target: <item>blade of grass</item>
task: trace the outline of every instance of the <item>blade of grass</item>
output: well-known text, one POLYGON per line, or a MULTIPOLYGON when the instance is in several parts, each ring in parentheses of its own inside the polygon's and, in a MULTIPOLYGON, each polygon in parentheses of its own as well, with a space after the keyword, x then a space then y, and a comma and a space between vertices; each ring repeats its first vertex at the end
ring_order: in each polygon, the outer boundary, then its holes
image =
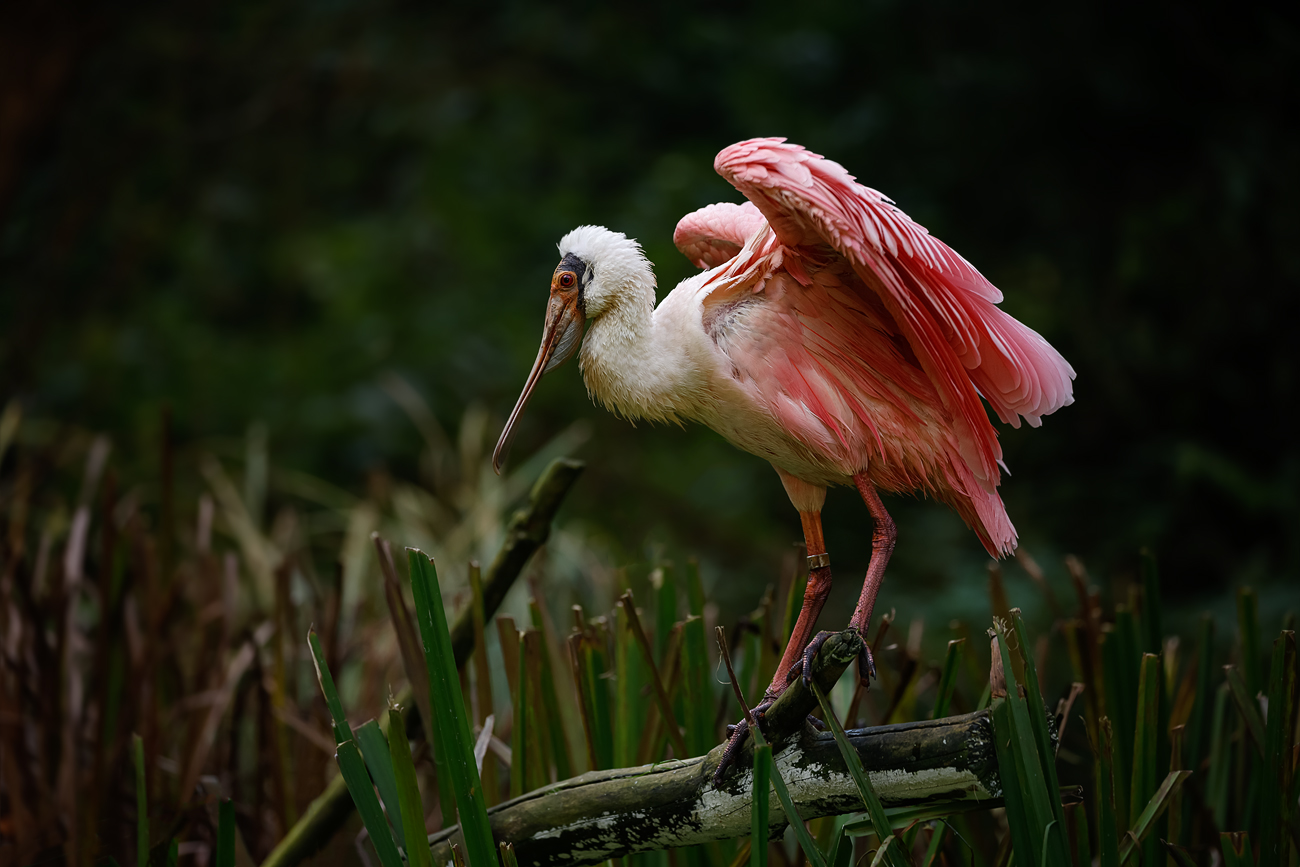
POLYGON ((1253 697, 1256 693, 1250 692, 1248 682, 1243 679, 1240 672, 1236 666, 1225 666, 1226 679, 1234 701, 1246 725, 1247 731, 1258 755, 1263 759, 1265 742, 1265 729, 1258 703, 1253 697))
POLYGON ((999 639, 993 636, 993 675, 991 680, 994 687, 990 704, 990 715, 994 730, 995 748, 1010 839, 1036 862, 1039 856, 1037 845, 1042 841, 1033 834, 1033 824, 1027 803, 1028 795, 1015 750, 1014 722, 1005 682, 1005 670, 999 650, 999 639))
POLYGON ((694 557, 689 557, 686 563, 686 582, 689 610, 690 615, 703 616, 706 598, 703 589, 698 560, 694 557))
POLYGON ((1099 710, 1095 679, 1091 676, 1091 661, 1087 654, 1085 625, 1078 619, 1067 621, 1061 625, 1066 642, 1067 652, 1074 680, 1086 685, 1084 693, 1086 714, 1085 718, 1089 736, 1095 740, 1097 720, 1099 716, 1099 710))
POLYGON ((1187 724, 1184 756, 1188 767, 1199 768, 1208 743, 1209 713, 1211 706, 1212 681, 1214 673, 1212 661, 1214 648, 1214 620, 1208 613, 1201 618, 1199 631, 1196 682, 1191 712, 1187 724))
POLYGON ((930 840, 921 862, 921 867, 933 867, 938 858, 947 827, 945 823, 941 820, 934 823, 930 840))
POLYGON ((403 861, 398 851, 388 824, 366 768, 365 762, 354 740, 348 739, 338 745, 336 756, 342 774, 373 845, 383 867, 403 867, 403 861))
POLYGON ((135 777, 137 820, 137 867, 147 867, 149 848, 149 825, 143 740, 137 733, 133 738, 133 750, 135 777))
POLYGON ((511 739, 510 797, 515 798, 531 790, 529 768, 530 761, 535 764, 536 760, 531 754, 530 745, 536 741, 531 690, 521 639, 515 638, 519 649, 516 655, 516 687, 513 697, 513 721, 511 739))
POLYGON ((538 630, 529 628, 521 633, 521 687, 520 694, 524 703, 523 749, 524 791, 532 791, 550 782, 551 757, 549 752, 550 740, 550 727, 542 695, 541 671, 543 654, 541 636, 538 630))
POLYGON ((1206 784, 1205 802, 1213 813, 1215 825, 1220 828, 1226 825, 1231 764, 1231 749, 1227 710, 1230 699, 1230 687, 1225 682, 1217 689, 1211 729, 1208 776, 1206 784))
POLYGON ((1113 762, 1114 744, 1112 725, 1108 717, 1101 717, 1098 728, 1099 742, 1097 748, 1098 843, 1099 867, 1119 867, 1117 812, 1114 791, 1115 787, 1113 762))
MULTIPOLYGON (((432 711, 429 705, 428 675, 415 624, 404 598, 390 543, 376 532, 372 532, 371 537, 384 580, 385 598, 397 639, 403 665, 428 743, 434 744, 432 711)), ((433 758, 438 789, 442 827, 450 827, 454 822, 454 800, 449 773, 445 768, 442 755, 435 751, 433 758)))
POLYGON ((793 577, 789 586, 786 601, 782 623, 782 647, 788 643, 801 609, 806 588, 807 580, 807 575, 800 572, 793 577))
POLYGON ((613 741, 608 686, 603 629, 598 619, 590 622, 583 631, 570 637, 569 641, 575 682, 578 689, 589 763, 592 770, 613 768, 613 741))
MULTIPOLYGON (((683 623, 679 622, 673 625, 664 652, 661 682, 664 685, 668 708, 672 709, 676 718, 677 699, 681 684, 681 678, 678 674, 679 670, 683 623)), ((667 726, 662 713, 656 713, 649 720, 643 731, 638 749, 637 764, 643 764, 661 759, 669 740, 667 726)), ((682 728, 678 724, 679 736, 682 728)))
POLYGON ((1055 819, 1044 828, 1041 867, 1052 867, 1056 864, 1064 863, 1051 860, 1053 857, 1052 853, 1065 850, 1065 843, 1060 824, 1055 819))
POLYGON ((498 615, 495 620, 498 632, 508 687, 512 695, 518 690, 519 653, 519 631, 513 617, 508 615, 498 615))
POLYGON ((309 631, 308 638, 318 681, 332 715, 337 746, 336 758, 342 775, 383 867, 403 867, 403 863, 382 810, 364 760, 345 717, 338 693, 318 638, 314 630, 309 631))
POLYGON ((629 767, 635 765, 640 731, 648 709, 643 702, 642 689, 648 675, 644 658, 630 623, 629 608, 635 608, 630 601, 630 590, 615 603, 615 695, 614 760, 617 767, 629 767))
POLYGON ((549 618, 535 596, 529 600, 531 622, 540 635, 540 668, 539 695, 546 725, 544 729, 550 761, 554 766, 557 779, 562 780, 573 776, 573 769, 565 726, 565 718, 561 715, 556 673, 551 661, 563 659, 553 636, 549 618))
MULTIPOLYGON (((1041 693, 1034 655, 1026 651, 1030 644, 1019 608, 1011 610, 1013 631, 1023 652, 1026 676, 1025 684, 1028 718, 1046 786, 1047 797, 1059 835, 1065 827, 1064 811, 1058 793, 1060 788, 1056 768, 1056 754, 1048 727, 1046 706, 1041 693)), ((1065 856, 1065 846, 1054 846, 1051 851, 1058 857, 1065 856)))
POLYGON ((897 844, 898 840, 892 833, 883 839, 871 863, 871 867, 881 867, 889 862, 889 858, 894 854, 898 854, 899 848, 897 844))
MULTIPOLYGON (((1138 710, 1134 739, 1134 752, 1129 800, 1130 804, 1129 828, 1136 828, 1140 816, 1155 793, 1158 779, 1157 732, 1161 697, 1160 682, 1160 660, 1155 654, 1143 654, 1139 677, 1138 710)), ((1142 847, 1142 864, 1154 864, 1159 850, 1156 835, 1149 835, 1142 847)))
MULTIPOLYGON (((886 837, 891 829, 883 807, 863 766, 859 755, 850 742, 833 709, 828 698, 817 683, 813 680, 812 687, 820 705, 825 723, 829 726, 848 771, 858 789, 864 805, 880 837, 886 837)), ((887 863, 900 867, 906 867, 906 862, 900 858, 889 857, 887 863)))
MULTIPOLYGON (((777 633, 779 621, 776 611, 775 595, 776 591, 774 584, 768 584, 760 604, 763 616, 756 622, 761 631, 756 679, 752 684, 755 694, 770 682, 779 664, 783 646, 780 642, 777 633)), ((886 622, 887 614, 881 617, 882 624, 886 622)), ((881 627, 877 627, 878 634, 881 627)))
POLYGON ((1260 660, 1261 656, 1259 649, 1258 598, 1254 590, 1249 587, 1241 587, 1237 594, 1239 639, 1240 643, 1241 665, 1247 694, 1251 696, 1257 695, 1263 688, 1260 660))
POLYGON ((836 821, 832 833, 832 844, 826 859, 829 867, 848 867, 852 860, 854 845, 854 840, 845 831, 846 822, 843 817, 835 817, 836 821))
POLYGON ((1104 707, 1106 716, 1111 720, 1113 743, 1112 759, 1115 783, 1114 790, 1115 814, 1121 831, 1126 830, 1129 817, 1128 783, 1131 779, 1130 763, 1133 755, 1133 737, 1136 717, 1135 702, 1136 683, 1133 700, 1129 700, 1126 686, 1127 669, 1122 648, 1123 642, 1117 630, 1109 624, 1104 624, 1101 630, 1102 683, 1104 688, 1104 707))
POLYGON ((678 619, 677 587, 674 570, 669 563, 654 570, 649 577, 654 594, 655 602, 654 640, 655 658, 661 665, 664 661, 667 644, 673 625, 678 619))
POLYGON ((1165 840, 1161 841, 1173 863, 1174 867, 1197 867, 1196 863, 1193 859, 1188 851, 1182 847, 1174 845, 1165 840))
POLYGON ((500 850, 501 860, 503 867, 518 867, 518 862, 514 851, 513 844, 504 842, 500 844, 500 850))
POLYGON ((654 698, 662 718, 666 724, 666 731, 676 751, 686 756, 686 747, 681 731, 673 714, 671 705, 647 637, 644 632, 640 619, 637 613, 631 590, 627 590, 619 603, 625 612, 630 631, 638 645, 648 671, 654 698))
POLYGON ((215 867, 235 867, 236 855, 236 844, 235 840, 236 830, 233 803, 230 799, 223 799, 219 804, 218 830, 214 863, 215 867))
POLYGON ((947 716, 950 710, 951 700, 955 686, 956 676, 966 638, 960 638, 948 642, 945 659, 937 691, 935 703, 931 715, 931 719, 939 719, 947 716))
POLYGON ((486 642, 486 618, 483 596, 481 568, 478 560, 470 560, 468 566, 468 583, 471 594, 470 614, 474 640, 474 647, 471 658, 473 664, 474 682, 475 723, 481 726, 489 715, 493 714, 493 706, 490 667, 488 661, 486 642))
MULTIPOLYGON (((1047 755, 1040 755, 1028 701, 1022 697, 1011 663, 1011 654, 1003 625, 995 621, 997 639, 996 646, 1001 658, 1006 682, 1006 698, 1004 707, 1009 707, 1010 728, 997 733, 998 742, 1009 735, 1011 739, 1009 746, 1014 762, 1015 772, 1021 781, 1023 801, 1028 827, 1021 830, 1028 832, 1034 863, 1041 863, 1045 854, 1041 849, 1044 841, 1061 838, 1044 837, 1043 833, 1060 809, 1058 789, 1048 790, 1044 768, 1046 763, 1055 761, 1048 742, 1047 755)), ((1053 847, 1049 853, 1052 864, 1064 864, 1069 859, 1063 845, 1053 847)), ((1032 656, 1022 643, 1021 648, 1025 665, 1032 666, 1032 656)), ((1040 704, 1031 711, 1035 715, 1045 715, 1046 709, 1040 704)), ((1032 693, 1037 695, 1037 687, 1032 687, 1032 693)), ((1002 771, 1005 789, 1006 774, 1002 771)), ((1025 843, 1018 843, 1023 852, 1025 843)), ((995 733, 998 721, 995 716, 995 733)))
MULTIPOLYGON (((728 867, 744 867, 751 862, 751 844, 749 838, 743 838, 737 847, 736 854, 728 864, 728 867)), ((656 856, 649 864, 639 865, 639 867, 669 867, 668 850, 660 850, 653 853, 644 853, 656 856)))
POLYGON ((1073 862, 1074 867, 1091 867, 1092 862, 1090 846, 1089 830, 1086 810, 1083 804, 1075 804, 1069 812, 1073 862))
MULTIPOLYGON (((1142 847, 1142 844, 1168 805, 1172 795, 1192 773, 1189 771, 1177 771, 1169 774, 1156 792, 1133 822, 1120 847, 1120 862, 1125 862, 1142 847)), ((1141 864, 1155 863, 1157 855, 1148 860, 1143 853, 1141 864)))
POLYGON ((424 828, 424 810, 419 790, 409 742, 405 736, 400 708, 390 697, 389 710, 389 738, 390 759, 397 786, 397 794, 402 822, 406 859, 409 867, 432 867, 432 858, 424 828))
POLYGON ((771 747, 766 744, 755 748, 752 791, 751 814, 750 863, 756 867, 766 867, 768 860, 769 836, 769 801, 771 786, 771 774, 773 761, 771 747))
MULTIPOLYGON (((582 649, 582 634, 576 631, 566 639, 572 678, 574 682, 579 716, 584 737, 583 744, 586 750, 587 765, 589 770, 595 770, 597 766, 594 741, 592 734, 593 721, 591 715, 584 674, 584 661, 585 655, 582 649)), ((574 606, 575 610, 579 610, 579 606, 574 606)))
MULTIPOLYGON (((285 643, 287 636, 296 632, 294 608, 290 600, 290 561, 284 560, 274 570, 274 604, 272 621, 277 627, 277 632, 266 645, 271 651, 270 682, 267 695, 274 720, 269 740, 271 790, 274 794, 276 811, 282 827, 292 827, 296 820, 296 806, 290 784, 289 728, 285 720, 287 716, 285 643)), ((262 681, 265 689, 268 678, 263 677, 262 681)))
MULTIPOLYGON (((1183 829, 1184 825, 1183 814, 1185 808, 1182 788, 1172 794, 1168 810, 1167 833, 1161 842, 1181 843, 1185 836, 1183 829)), ((1170 732, 1171 751, 1169 772, 1185 770, 1183 759, 1186 725, 1180 725, 1173 728, 1170 732)))
POLYGON ((762 637, 765 626, 760 623, 750 622, 738 625, 737 646, 733 650, 738 649, 741 657, 738 668, 738 678, 743 690, 752 695, 756 694, 759 688, 758 681, 758 672, 762 655, 762 637))
POLYGON ((1163 635, 1160 612, 1161 602, 1158 571, 1155 557, 1149 549, 1143 548, 1139 554, 1143 596, 1143 605, 1141 611, 1143 645, 1141 649, 1147 653, 1160 654, 1163 644, 1163 635))
POLYGON ((1269 677, 1268 708, 1264 752, 1264 773, 1260 789, 1260 867, 1289 867, 1291 842, 1287 828, 1295 807, 1287 796, 1292 786, 1292 754, 1295 728, 1296 662, 1296 648, 1294 632, 1284 631, 1274 643, 1269 677))
POLYGON ((683 702, 686 727, 685 746, 688 753, 680 758, 706 754, 716 741, 713 731, 714 704, 709 686, 711 672, 707 652, 703 618, 693 614, 684 622, 681 658, 684 689, 683 702))
MULTIPOLYGON (((376 721, 371 719, 355 729, 355 737, 371 777, 379 792, 379 796, 397 840, 405 839, 398 789, 398 785, 390 754, 390 744, 376 721)), ((403 729, 400 725, 394 732, 396 737, 401 738, 403 729)))
MULTIPOLYGON (((472 657, 477 710, 475 721, 479 726, 485 725, 488 717, 494 715, 491 675, 486 643, 486 617, 480 564, 475 560, 470 560, 468 571, 471 594, 471 606, 470 610, 474 639, 474 648, 472 657)), ((482 761, 480 776, 484 781, 484 802, 490 807, 499 802, 497 762, 495 755, 485 754, 482 761)))
POLYGON ((459 680, 440 590, 432 561, 417 549, 407 549, 418 623, 423 642, 430 684, 430 704, 435 710, 434 730, 438 732, 436 747, 446 758, 451 774, 462 832, 466 842, 467 857, 471 867, 488 867, 496 864, 497 850, 488 821, 481 782, 473 756, 473 742, 463 696, 459 688, 459 680))
POLYGON ((1221 844, 1221 850, 1225 867, 1255 867, 1255 862, 1247 832, 1221 832, 1220 836, 1221 844))

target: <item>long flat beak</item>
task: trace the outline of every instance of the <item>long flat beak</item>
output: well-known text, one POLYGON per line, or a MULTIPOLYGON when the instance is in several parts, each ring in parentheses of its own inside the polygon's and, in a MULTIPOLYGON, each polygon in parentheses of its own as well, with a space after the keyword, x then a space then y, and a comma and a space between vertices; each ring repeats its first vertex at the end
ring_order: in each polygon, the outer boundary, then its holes
POLYGON ((519 398, 504 428, 493 454, 493 468, 498 475, 512 445, 516 424, 523 412, 537 383, 544 374, 557 367, 574 354, 580 342, 585 318, 578 305, 578 294, 575 290, 566 292, 557 288, 552 290, 546 316, 542 340, 537 357, 519 398))

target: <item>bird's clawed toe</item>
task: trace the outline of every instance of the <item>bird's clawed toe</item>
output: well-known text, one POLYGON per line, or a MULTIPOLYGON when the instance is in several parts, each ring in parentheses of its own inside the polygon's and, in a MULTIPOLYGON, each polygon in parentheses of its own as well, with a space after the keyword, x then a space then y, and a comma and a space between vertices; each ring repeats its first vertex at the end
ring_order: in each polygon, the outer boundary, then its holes
MULTIPOLYGON (((749 727, 747 720, 742 719, 739 723, 727 726, 726 730, 729 737, 726 749, 719 764, 714 773, 713 780, 715 786, 720 786, 728 771, 743 748, 749 727)), ((769 694, 758 705, 751 709, 751 713, 756 722, 761 726, 764 718, 765 711, 770 708, 778 696, 769 694)))
MULTIPOLYGON (((815 657, 825 643, 836 632, 822 631, 815 636, 806 647, 800 660, 790 671, 787 676, 787 683, 792 682, 796 676, 801 676, 805 686, 811 688, 811 674, 815 657)), ((864 688, 869 688, 871 679, 876 679, 876 671, 872 653, 864 632, 862 636, 862 642, 858 655, 860 680, 864 688)))
POLYGON ((873 657, 869 644, 864 634, 862 644, 859 654, 859 666, 858 666, 860 681, 864 688, 869 688, 871 679, 876 679, 877 675, 873 657))

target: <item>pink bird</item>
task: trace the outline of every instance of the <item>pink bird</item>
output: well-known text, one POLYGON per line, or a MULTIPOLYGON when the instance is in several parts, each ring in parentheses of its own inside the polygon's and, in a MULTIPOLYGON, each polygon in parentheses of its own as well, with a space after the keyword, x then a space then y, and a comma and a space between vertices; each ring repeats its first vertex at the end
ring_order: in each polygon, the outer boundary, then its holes
MULTIPOLYGON (((589 394, 619 415, 658 422, 698 421, 740 448, 771 461, 801 519, 810 570, 802 610, 761 709, 770 704, 818 645, 812 630, 830 590, 831 572, 820 521, 827 486, 854 484, 874 521, 869 568, 850 625, 865 637, 897 531, 878 494, 924 492, 954 508, 995 558, 1014 551, 1017 535, 999 496, 1001 450, 981 397, 1005 424, 1038 426, 1044 416, 1072 402, 1073 368, 1040 335, 996 307, 1003 295, 966 260, 905 215, 888 197, 855 181, 840 165, 778 138, 743 141, 719 152, 714 168, 750 201, 710 205, 681 219, 673 242, 702 272, 681 282, 656 308, 653 270, 636 241, 603 227, 581 226, 561 239, 539 354, 493 455, 498 472, 510 445, 516 423, 539 379, 580 349, 580 366, 589 394)), ((859 669, 864 680, 873 665, 868 654, 859 669)))

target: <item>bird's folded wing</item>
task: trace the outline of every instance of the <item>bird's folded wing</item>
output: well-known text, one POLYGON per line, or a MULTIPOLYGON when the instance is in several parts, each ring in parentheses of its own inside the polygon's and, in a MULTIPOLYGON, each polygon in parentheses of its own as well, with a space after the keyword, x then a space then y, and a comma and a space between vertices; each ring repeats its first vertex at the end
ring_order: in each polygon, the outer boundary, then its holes
POLYGON ((725 148, 715 159, 715 169, 741 191, 764 216, 784 247, 829 246, 847 258, 866 285, 880 297, 906 336, 924 370, 931 377, 950 412, 964 421, 977 452, 963 455, 979 477, 997 479, 998 452, 995 436, 977 395, 982 395, 1002 420, 1018 427, 1020 416, 1036 427, 1042 416, 1072 402, 1073 368, 1042 337, 995 306, 1002 294, 967 261, 912 220, 882 194, 859 184, 838 164, 780 139, 754 139, 725 148))
POLYGON ((677 225, 673 238, 675 246, 693 263, 702 268, 712 268, 727 262, 737 254, 751 236, 766 225, 764 217, 751 202, 741 204, 723 203, 710 205, 684 216, 677 225))

